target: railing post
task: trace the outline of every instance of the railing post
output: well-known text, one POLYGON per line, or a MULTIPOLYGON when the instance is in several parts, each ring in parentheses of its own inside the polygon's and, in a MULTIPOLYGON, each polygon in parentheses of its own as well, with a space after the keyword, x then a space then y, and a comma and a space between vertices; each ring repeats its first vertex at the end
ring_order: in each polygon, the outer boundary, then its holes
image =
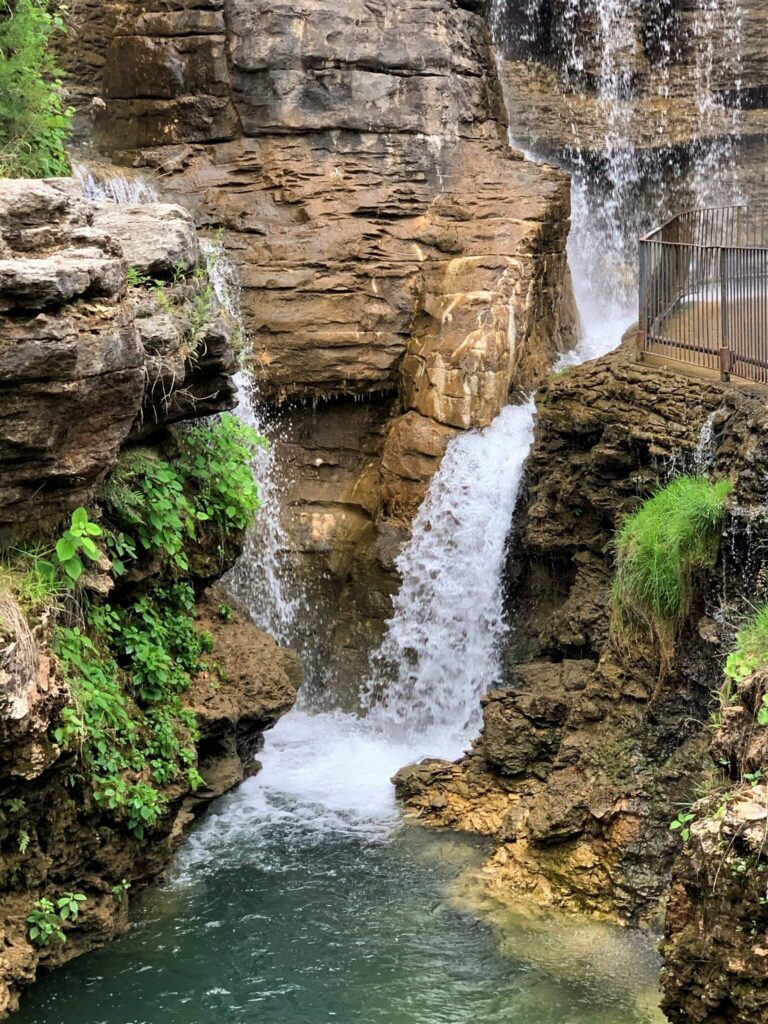
POLYGON ((646 243, 641 240, 639 251, 640 266, 639 271, 639 305, 638 328, 636 338, 636 362, 643 362, 646 343, 647 320, 646 311, 646 290, 647 286, 646 275, 646 243))
POLYGON ((730 330, 728 301, 728 279, 727 275, 728 265, 728 252, 727 248, 720 248, 720 292, 721 314, 721 345, 719 353, 720 357, 720 372, 721 380, 727 383, 730 379, 731 365, 730 330))

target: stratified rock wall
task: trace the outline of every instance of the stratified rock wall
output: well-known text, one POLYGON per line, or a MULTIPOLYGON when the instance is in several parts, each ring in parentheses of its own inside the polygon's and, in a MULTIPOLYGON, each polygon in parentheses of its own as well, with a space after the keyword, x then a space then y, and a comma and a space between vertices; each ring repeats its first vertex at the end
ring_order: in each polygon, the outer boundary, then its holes
POLYGON ((58 515, 83 503, 115 462, 120 448, 128 439, 146 435, 174 421, 226 410, 234 405, 233 356, 226 325, 214 316, 205 326, 195 352, 190 352, 183 315, 161 310, 147 291, 141 299, 126 290, 126 271, 165 280, 193 272, 201 259, 197 235, 191 216, 179 206, 159 205, 132 207, 86 201, 77 180, 65 179, 40 181, 0 180, 0 524, 29 524, 58 515))
MULTIPOLYGON (((299 1, 277 6, 267 0, 218 0, 170 5, 150 0, 109 4, 110 16, 84 0, 73 5, 72 17, 85 37, 92 23, 105 41, 101 76, 95 73, 93 49, 76 47, 67 58, 84 125, 93 117, 96 142, 120 162, 157 170, 162 192, 189 207, 200 225, 224 225, 224 240, 241 271, 243 307, 255 354, 254 376, 260 400, 276 404, 312 402, 311 434, 331 439, 345 466, 309 442, 290 498, 293 546, 316 565, 319 558, 339 586, 356 585, 350 566, 376 563, 381 529, 406 531, 449 440, 459 430, 490 424, 513 390, 530 388, 576 337, 565 251, 569 217, 569 182, 561 172, 528 164, 508 147, 506 118, 481 3, 452 0, 299 1), (375 445, 360 446, 355 417, 346 408, 352 398, 370 408, 364 419, 377 421, 375 445)), ((296 436, 307 434, 308 413, 285 410, 284 425, 294 453, 296 436)), ((379 562, 379 592, 385 595, 387 569, 379 562)))

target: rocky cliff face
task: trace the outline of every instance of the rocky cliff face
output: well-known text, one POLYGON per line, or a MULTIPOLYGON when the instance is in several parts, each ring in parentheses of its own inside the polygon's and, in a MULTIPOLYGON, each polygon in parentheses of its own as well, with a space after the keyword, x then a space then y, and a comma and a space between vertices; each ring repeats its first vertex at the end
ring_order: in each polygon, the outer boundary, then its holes
POLYGON ((666 919, 663 975, 664 1007, 671 1021, 681 1024, 724 1024, 735 1020, 742 1024, 760 1024, 768 1013, 768 991, 766 965, 768 954, 768 861, 766 857, 766 831, 768 827, 768 790, 763 779, 768 756, 766 729, 756 721, 768 689, 765 672, 760 672, 738 687, 722 709, 720 726, 711 744, 712 771, 720 773, 720 784, 716 791, 690 807, 690 838, 675 865, 666 919))
MULTIPOLYGON (((751 576, 742 575, 740 542, 725 546, 727 565, 705 581, 670 676, 660 681, 658 660, 650 647, 619 648, 609 639, 609 595, 613 572, 612 543, 618 522, 675 470, 691 466, 707 419, 715 434, 706 455, 717 472, 735 480, 737 506, 759 508, 764 500, 764 403, 742 391, 634 364, 622 351, 549 380, 539 394, 536 435, 528 466, 510 566, 508 609, 514 627, 507 652, 508 688, 488 695, 483 705, 484 729, 470 754, 457 764, 433 762, 403 770, 396 781, 407 806, 426 822, 464 827, 494 836, 498 847, 487 868, 488 887, 504 900, 528 897, 559 906, 607 914, 629 922, 652 922, 665 893, 680 842, 668 825, 690 798, 709 761, 707 724, 722 681, 722 655, 728 648, 732 615, 720 613, 724 604, 751 590, 751 576)), ((744 522, 734 513, 733 537, 743 536, 744 522)))
MULTIPOLYGON (((506 102, 517 140, 536 151, 567 165, 576 151, 599 171, 611 149, 620 174, 637 162, 635 189, 654 188, 645 178, 663 179, 668 209, 691 204, 678 168, 699 160, 708 147, 729 147, 733 171, 722 201, 735 199, 739 190, 753 201, 763 201, 764 189, 766 80, 763 52, 767 14, 760 0, 702 2, 698 0, 673 0, 667 3, 614 4, 592 0, 576 5, 565 0, 546 0, 530 5, 498 1, 495 16, 506 102)), ((698 187, 703 191, 713 183, 700 180, 698 187)))
POLYGON ((304 0, 286 7, 250 0, 220 0, 174 7, 149 1, 119 4, 74 3, 71 13, 82 37, 100 41, 73 48, 69 66, 86 125, 88 100, 94 96, 95 139, 116 160, 158 171, 163 192, 189 207, 199 224, 223 223, 226 244, 241 270, 244 311, 256 358, 255 383, 260 400, 282 406, 283 456, 293 471, 289 533, 309 577, 326 572, 343 617, 373 587, 376 620, 392 588, 390 552, 403 535, 454 432, 490 423, 513 389, 529 388, 575 338, 565 251, 569 211, 568 180, 558 172, 526 163, 506 145, 506 119, 480 2, 405 0, 339 5, 328 0, 304 0))
POLYGON ((193 220, 182 207, 166 205, 127 207, 86 201, 76 180, 30 181, 0 180, 0 525, 19 527, 55 516, 85 502, 95 486, 113 466, 122 445, 180 419, 226 410, 234 406, 233 357, 228 327, 220 317, 212 318, 192 346, 185 315, 173 316, 148 292, 127 289, 128 267, 136 279, 149 277, 167 284, 192 274, 202 259, 193 220))
MULTIPOLYGON (((184 829, 206 804, 258 768, 254 758, 265 731, 294 704, 301 673, 298 661, 237 614, 217 615, 222 596, 200 595, 205 585, 232 565, 242 536, 197 533, 182 579, 198 592, 197 625, 213 637, 216 669, 198 673, 184 699, 198 722, 197 759, 205 784, 193 794, 190 777, 178 772, 162 791, 162 815, 150 835, 140 838, 101 804, 74 747, 56 735, 65 711, 85 716, 52 649, 55 627, 83 624, 84 593, 97 602, 108 592, 117 604, 174 583, 180 572, 161 565, 158 557, 139 558, 119 582, 103 550, 73 592, 60 588, 39 601, 17 589, 21 551, 47 559, 66 517, 76 506, 90 504, 96 488, 127 449, 139 441, 145 454, 168 440, 170 424, 230 409, 234 403, 232 325, 215 301, 194 223, 188 212, 175 205, 124 206, 86 201, 78 181, 0 181, 0 1017, 15 1007, 21 987, 33 980, 39 966, 53 966, 106 942, 128 923, 125 883, 138 887, 154 879, 168 863, 184 829), (68 922, 67 944, 36 945, 30 941, 27 917, 38 899, 83 890, 88 895, 76 924, 68 922)), ((108 693, 98 693, 105 716, 116 714, 108 693)), ((141 776, 135 764, 128 772, 131 785, 141 776)), ((139 719, 135 695, 126 705, 139 719)))

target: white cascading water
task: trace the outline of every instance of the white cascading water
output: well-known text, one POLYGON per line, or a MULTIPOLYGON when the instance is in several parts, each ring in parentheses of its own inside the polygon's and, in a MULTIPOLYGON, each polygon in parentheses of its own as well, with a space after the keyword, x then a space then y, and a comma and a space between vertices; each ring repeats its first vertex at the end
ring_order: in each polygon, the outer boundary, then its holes
POLYGON ((480 724, 480 696, 500 681, 499 651, 507 626, 503 608, 502 575, 507 538, 533 432, 534 404, 506 407, 487 430, 462 435, 451 444, 415 521, 411 542, 397 561, 403 584, 394 601, 394 614, 376 660, 392 673, 380 702, 372 704, 370 722, 398 736, 429 737, 439 754, 458 753, 480 724))
MULTIPOLYGON (((398 820, 388 777, 399 767, 424 755, 456 757, 476 733, 480 717, 480 695, 500 680, 499 651, 505 632, 501 584, 507 537, 531 440, 534 411, 532 403, 505 409, 490 428, 461 436, 452 442, 414 525, 412 538, 397 562, 403 580, 383 644, 374 658, 374 678, 361 688, 368 715, 362 719, 338 712, 315 714, 303 703, 268 736, 261 775, 247 784, 242 799, 258 801, 264 813, 285 814, 284 798, 290 797, 295 812, 323 828, 387 829, 398 820)), ((630 40, 628 18, 636 0, 596 0, 601 33, 609 42, 601 56, 598 90, 608 126, 602 160, 609 187, 599 189, 588 166, 577 161, 573 192, 573 224, 569 252, 584 333, 578 348, 566 361, 579 362, 613 349, 635 318, 636 288, 632 232, 623 215, 643 173, 631 141, 633 106, 624 68, 630 40), (632 273, 616 275, 616 267, 632 268, 632 273)), ((284 629, 284 577, 268 568, 272 539, 252 547, 236 572, 246 594, 256 580, 254 612, 284 640, 291 638, 291 621, 284 629)), ((278 490, 266 486, 264 517, 279 525, 278 490)), ((713 89, 706 51, 698 60, 697 89, 713 89)), ((719 17, 732 0, 702 0, 707 18, 719 17)), ((571 32, 570 68, 583 69, 584 59, 571 32)), ((579 0, 568 0, 575 22, 579 0)), ((494 0, 497 28, 501 0, 494 0)))
POLYGON ((121 204, 149 204, 159 202, 159 195, 156 189, 140 175, 129 178, 124 175, 111 173, 96 177, 86 165, 74 165, 73 175, 81 184, 84 196, 88 199, 96 201, 109 201, 121 204))
MULTIPOLYGON (((733 134, 738 132, 738 103, 732 108, 730 130, 723 131, 724 110, 718 96, 718 83, 726 78, 740 87, 740 40, 742 13, 739 0, 694 0, 688 44, 691 48, 693 114, 689 164, 685 169, 661 156, 637 151, 633 134, 640 107, 629 70, 638 19, 648 14, 648 7, 635 0, 562 0, 559 69, 564 91, 583 89, 580 79, 592 64, 597 118, 605 127, 599 151, 586 156, 578 122, 571 122, 572 138, 563 141, 570 151, 569 167, 572 172, 572 229, 569 241, 569 258, 584 334, 573 362, 596 357, 611 349, 637 316, 637 238, 673 213, 675 190, 663 187, 664 180, 684 179, 693 205, 712 205, 741 199, 731 180, 724 184, 724 171, 734 156, 733 134), (596 37, 577 28, 585 12, 593 12, 596 37)), ((656 29, 658 50, 669 59, 661 60, 650 89, 662 102, 671 96, 670 69, 674 56, 662 22, 656 29)), ((517 0, 491 0, 491 28, 500 52, 510 46, 510 14, 520 9, 517 0)), ((524 39, 528 52, 537 52, 538 34, 545 31, 544 0, 522 0, 528 28, 524 39)), ((509 126, 512 144, 525 150, 516 140, 515 125, 509 126)), ((663 108, 659 128, 665 132, 663 108)), ((530 159, 540 158, 538 153, 527 151, 530 159)))
POLYGON ((465 434, 452 441, 414 526, 412 539, 397 562, 404 581, 387 634, 375 661, 385 667, 368 688, 369 714, 361 718, 339 712, 314 713, 301 704, 267 736, 262 772, 241 789, 242 800, 258 804, 262 815, 284 817, 286 798, 291 802, 292 812, 313 828, 387 833, 398 821, 390 778, 397 769, 424 756, 458 757, 477 731, 482 693, 500 679, 500 645, 506 629, 501 583, 507 538, 533 433, 534 406, 530 403, 507 407, 488 429, 465 434), (385 698, 378 704, 373 696, 387 667, 392 675, 385 698))
MULTIPOLYGON (((397 561, 403 582, 383 644, 374 659, 378 679, 360 685, 370 711, 364 718, 338 712, 313 713, 309 700, 300 695, 298 706, 267 737, 261 774, 243 786, 237 798, 265 817, 284 818, 287 812, 315 828, 386 833, 398 820, 390 778, 397 769, 424 756, 457 757, 478 730, 481 694, 500 680, 500 646, 506 630, 501 582, 507 539, 533 433, 534 405, 507 406, 488 429, 462 434, 451 443, 414 525, 412 539, 397 561), (386 697, 379 703, 373 698, 383 672, 390 676, 386 697)), ((298 615, 310 613, 281 557, 290 548, 282 522, 282 471, 272 445, 258 452, 253 467, 263 504, 242 556, 223 584, 247 606, 253 620, 286 647, 295 641, 298 615)), ((220 241, 203 241, 202 246, 218 301, 244 331, 238 274, 220 241)), ((156 202, 160 198, 143 179, 130 180, 118 174, 96 180, 84 167, 77 174, 88 197, 115 202, 156 202)), ((246 374, 238 373, 239 401, 236 414, 265 437, 270 432, 254 404, 246 374)))
MULTIPOLYGON (((247 536, 243 553, 235 567, 222 583, 246 607, 253 621, 283 645, 291 646, 301 602, 292 592, 282 559, 289 547, 282 521, 282 499, 281 470, 277 463, 275 445, 271 443, 257 450, 253 463, 254 477, 258 484, 261 506, 256 522, 247 536)), ((210 278, 219 303, 244 332, 238 272, 220 241, 203 240, 201 247, 208 264, 210 278)), ((270 441, 270 430, 253 403, 250 384, 244 371, 240 371, 235 377, 238 393, 238 405, 234 413, 260 435, 270 441)))

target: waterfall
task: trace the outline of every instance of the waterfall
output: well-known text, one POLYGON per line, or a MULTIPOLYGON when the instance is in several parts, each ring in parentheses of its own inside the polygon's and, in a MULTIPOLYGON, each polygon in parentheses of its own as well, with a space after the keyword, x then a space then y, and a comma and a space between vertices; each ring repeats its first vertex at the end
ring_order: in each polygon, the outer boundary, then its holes
POLYGON ((73 176, 80 182, 85 198, 96 201, 109 201, 121 204, 149 204, 159 202, 159 195, 156 189, 140 175, 129 177, 121 174, 109 172, 97 177, 86 165, 74 165, 73 176))
MULTIPOLYGON (((397 562, 403 583, 394 603, 394 613, 376 660, 381 667, 376 683, 390 676, 380 703, 374 705, 370 713, 371 722, 397 735, 430 736, 446 745, 441 754, 469 739, 479 726, 481 694, 500 682, 500 647, 507 628, 503 605, 502 580, 507 538, 533 433, 534 403, 506 407, 488 429, 461 435, 451 443, 414 523, 412 539, 397 562)), ((368 692, 369 705, 378 688, 374 685, 368 692)))
MULTIPOLYGON (((282 472, 277 462, 274 430, 253 400, 252 387, 244 370, 240 370, 235 376, 239 401, 234 414, 268 441, 267 446, 258 449, 253 460, 253 474, 258 486, 261 505, 254 524, 248 533, 242 555, 233 569, 223 581, 224 586, 246 607, 253 621, 283 645, 290 646, 295 640, 295 628, 302 601, 290 579, 284 559, 289 551, 289 542, 282 522, 283 492, 282 472)), ((201 245, 217 300, 238 326, 238 330, 245 336, 239 273, 220 241, 203 240, 201 245)))
MULTIPOLYGON (((739 0, 695 0, 685 12, 632 0, 558 0, 491 0, 491 28, 499 54, 512 53, 517 60, 553 67, 561 84, 562 102, 567 105, 569 96, 594 97, 587 119, 577 103, 571 119, 570 138, 563 138, 560 159, 573 174, 572 219, 569 254, 579 308, 588 331, 579 356, 590 358, 614 346, 623 331, 637 318, 637 238, 683 206, 710 205, 740 198, 731 177, 724 173, 733 159, 733 136, 738 130, 738 102, 726 113, 719 93, 724 78, 741 88, 740 45, 742 14, 739 0), (688 145, 680 152, 668 144, 667 111, 671 103, 680 104, 685 93, 691 93, 685 115, 690 120, 688 145), (638 148, 637 136, 640 122, 658 132, 660 145, 638 148)), ((510 138, 520 149, 516 126, 510 125, 510 138)), ((552 155, 531 152, 532 159, 552 155)))

